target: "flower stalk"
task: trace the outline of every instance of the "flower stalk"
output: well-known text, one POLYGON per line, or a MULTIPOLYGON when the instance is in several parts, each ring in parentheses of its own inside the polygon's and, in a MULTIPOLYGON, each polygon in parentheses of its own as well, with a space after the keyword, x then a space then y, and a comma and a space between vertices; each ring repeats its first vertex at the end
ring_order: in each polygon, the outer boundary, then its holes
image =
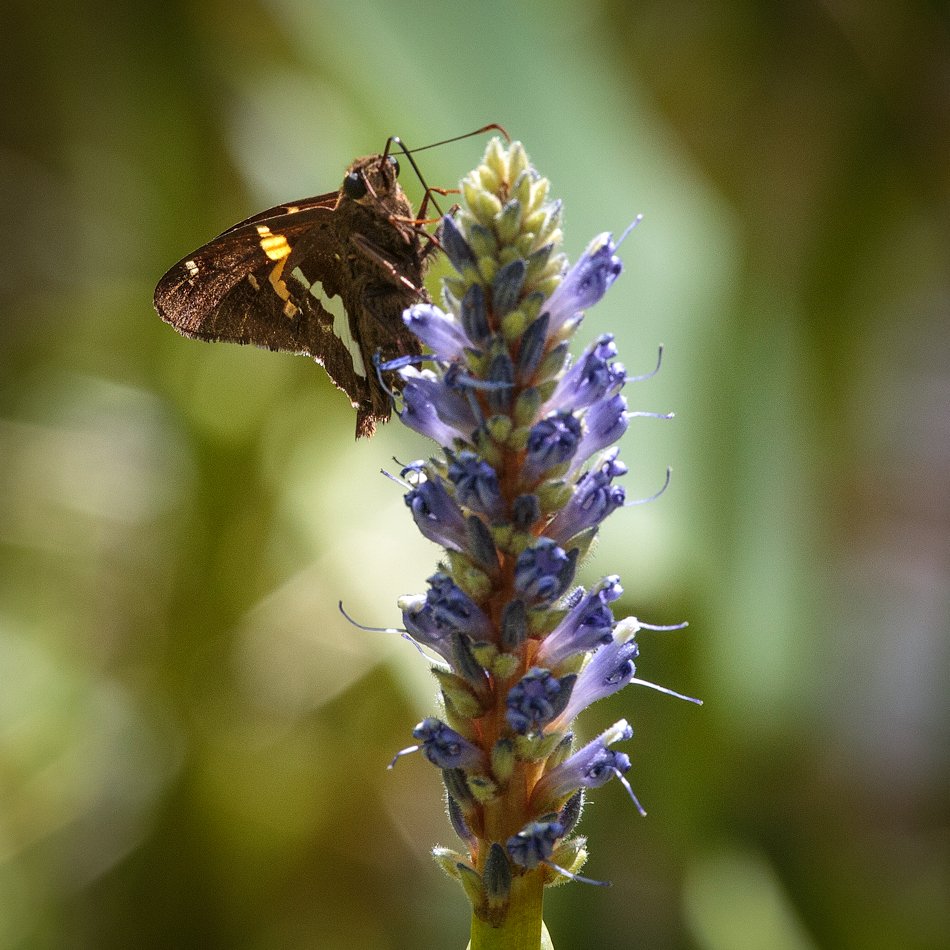
POLYGON ((626 430, 630 416, 621 391, 627 379, 611 334, 603 334, 573 362, 568 345, 586 310, 600 299, 623 270, 612 236, 600 234, 571 268, 561 252, 560 203, 548 200, 549 183, 534 170, 519 142, 505 148, 497 138, 489 144, 483 162, 461 182, 462 208, 442 221, 439 240, 456 273, 444 280, 442 307, 420 304, 405 311, 404 320, 428 350, 426 368, 403 364, 401 420, 439 445, 440 453, 403 468, 407 503, 418 529, 446 552, 424 595, 405 596, 400 602, 406 633, 437 658, 432 669, 441 691, 442 711, 416 726, 413 747, 441 770, 450 822, 462 843, 460 851, 438 847, 433 854, 441 867, 461 885, 472 906, 471 950, 534 950, 551 944, 542 923, 543 888, 571 880, 600 884, 577 874, 587 859, 586 840, 574 833, 587 791, 616 778, 643 812, 626 778, 631 760, 612 745, 631 739, 632 730, 624 719, 577 749, 571 725, 578 712, 636 680, 637 632, 647 626, 631 618, 617 623, 611 606, 623 594, 618 576, 607 576, 587 590, 573 585, 578 562, 586 556, 604 518, 625 504, 624 489, 614 481, 627 472, 612 445, 626 430))

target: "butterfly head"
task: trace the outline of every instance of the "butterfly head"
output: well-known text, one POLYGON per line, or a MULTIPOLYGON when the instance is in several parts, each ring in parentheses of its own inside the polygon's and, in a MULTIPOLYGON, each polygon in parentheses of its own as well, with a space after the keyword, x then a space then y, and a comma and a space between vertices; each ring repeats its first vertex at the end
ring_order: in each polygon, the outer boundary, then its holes
POLYGON ((343 181, 342 192, 345 197, 351 200, 366 204, 383 200, 391 193, 398 189, 397 180, 399 173, 399 164, 394 155, 376 155, 356 160, 349 168, 343 181))

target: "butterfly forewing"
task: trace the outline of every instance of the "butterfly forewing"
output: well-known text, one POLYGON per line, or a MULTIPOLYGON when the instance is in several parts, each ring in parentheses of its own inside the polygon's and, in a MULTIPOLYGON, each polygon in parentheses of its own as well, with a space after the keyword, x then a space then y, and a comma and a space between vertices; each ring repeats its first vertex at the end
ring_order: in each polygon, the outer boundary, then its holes
POLYGON ((339 192, 335 191, 323 195, 301 199, 294 202, 289 202, 258 213, 228 228, 224 234, 238 230, 248 225, 264 223, 269 224, 273 221, 277 223, 278 228, 285 224, 289 224, 289 219, 318 208, 331 210, 337 205, 339 198, 339 192))
POLYGON ((378 155, 355 161, 348 170, 369 184, 365 195, 355 200, 345 190, 276 207, 240 222, 175 265, 160 281, 155 293, 155 306, 162 318, 187 336, 214 341, 227 341, 308 355, 324 366, 334 383, 348 395, 357 412, 357 435, 371 435, 377 423, 389 419, 391 398, 377 377, 373 361, 377 354, 384 359, 420 352, 418 343, 404 327, 401 311, 426 297, 422 282, 430 248, 412 223, 412 209, 388 164, 378 155))

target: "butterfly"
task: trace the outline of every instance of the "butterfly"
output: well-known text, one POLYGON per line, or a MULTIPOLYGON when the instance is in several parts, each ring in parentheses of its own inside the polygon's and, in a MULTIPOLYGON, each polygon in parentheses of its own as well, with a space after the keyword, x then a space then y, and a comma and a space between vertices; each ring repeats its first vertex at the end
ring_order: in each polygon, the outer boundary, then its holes
MULTIPOLYGON (((429 299, 423 283, 429 259, 439 245, 422 227, 398 181, 399 165, 388 144, 384 153, 358 158, 349 165, 338 191, 277 206, 238 223, 173 266, 158 282, 153 301, 160 316, 183 335, 203 340, 235 342, 306 355, 322 365, 336 386, 348 396, 357 413, 356 438, 372 435, 377 425, 390 419, 393 398, 378 376, 377 361, 420 354, 420 344, 402 322, 403 309, 429 299)), ((398 390, 398 377, 391 384, 398 390)))

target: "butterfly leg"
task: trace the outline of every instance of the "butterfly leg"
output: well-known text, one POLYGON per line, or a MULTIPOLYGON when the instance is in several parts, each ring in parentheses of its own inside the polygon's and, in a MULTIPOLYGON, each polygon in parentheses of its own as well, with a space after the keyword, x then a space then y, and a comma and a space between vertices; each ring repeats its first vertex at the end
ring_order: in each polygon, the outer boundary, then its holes
MULTIPOLYGON (((425 245, 422 250, 421 259, 425 261, 438 250, 445 250, 439 238, 437 228, 435 233, 426 230, 424 225, 441 224, 442 219, 435 219, 423 220, 394 217, 389 220, 403 223, 412 229, 421 239, 425 241, 425 245)), ((454 216, 461 206, 454 204, 448 209, 447 216, 454 216)), ((447 191, 437 190, 446 194, 455 193, 451 190, 447 191)))
POLYGON ((387 254, 361 234, 351 234, 350 239, 359 252, 378 266, 388 280, 401 288, 407 289, 417 295, 423 294, 424 290, 416 285, 401 273, 397 266, 387 254))
MULTIPOLYGON (((419 208, 417 224, 423 224, 434 223, 434 221, 425 221, 425 215, 430 201, 434 202, 433 195, 447 196, 453 194, 460 194, 460 189, 456 188, 451 189, 447 189, 429 186, 426 189, 421 203, 419 208)), ((441 217, 441 213, 436 203, 436 207, 441 217)), ((453 206, 457 209, 457 205, 453 206)))

